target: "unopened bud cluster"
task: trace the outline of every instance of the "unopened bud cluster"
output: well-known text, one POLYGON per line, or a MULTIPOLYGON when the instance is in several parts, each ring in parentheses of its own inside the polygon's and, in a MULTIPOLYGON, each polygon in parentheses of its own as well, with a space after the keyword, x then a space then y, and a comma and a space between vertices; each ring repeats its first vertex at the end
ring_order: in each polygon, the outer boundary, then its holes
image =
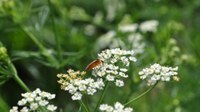
POLYGON ((7 57, 8 59, 7 50, 5 47, 1 46, 0 47, 0 60, 5 60, 7 57))

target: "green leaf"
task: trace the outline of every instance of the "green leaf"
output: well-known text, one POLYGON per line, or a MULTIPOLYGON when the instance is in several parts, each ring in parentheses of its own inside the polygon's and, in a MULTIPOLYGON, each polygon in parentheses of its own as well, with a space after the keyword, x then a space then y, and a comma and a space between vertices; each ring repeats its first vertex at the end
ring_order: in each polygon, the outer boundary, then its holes
POLYGON ((8 112, 9 110, 8 104, 6 103, 2 97, 1 95, 0 98, 0 108, 1 112, 8 112))
POLYGON ((92 18, 85 12, 85 10, 79 7, 75 6, 73 6, 70 10, 69 14, 70 12, 70 18, 73 20, 79 20, 88 21, 92 18))
POLYGON ((26 58, 36 57, 39 58, 40 57, 40 53, 39 52, 27 51, 17 51, 13 52, 12 58, 13 56, 12 61, 14 61, 26 58))

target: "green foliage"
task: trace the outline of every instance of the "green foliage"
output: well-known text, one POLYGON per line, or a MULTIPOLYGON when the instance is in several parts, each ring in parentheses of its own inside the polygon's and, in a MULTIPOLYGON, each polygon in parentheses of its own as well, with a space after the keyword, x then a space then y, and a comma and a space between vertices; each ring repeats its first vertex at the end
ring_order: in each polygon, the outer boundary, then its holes
MULTIPOLYGON (((127 38, 129 34, 120 32, 118 28, 120 25, 127 24, 141 23, 147 20, 159 20, 158 30, 155 33, 149 32, 144 33, 137 31, 143 35, 143 42, 145 42, 144 52, 136 56, 138 60, 136 64, 131 65, 129 72, 129 79, 126 79, 126 86, 122 88, 115 88, 110 85, 104 102, 112 104, 115 100, 123 102, 135 97, 143 91, 145 87, 143 82, 138 77, 138 71, 147 66, 156 62, 164 65, 179 66, 180 79, 179 83, 161 83, 147 95, 136 102, 129 105, 134 108, 134 112, 198 112, 200 103, 200 84, 199 80, 200 56, 200 35, 199 31, 200 27, 200 17, 199 13, 200 2, 197 0, 186 1, 188 0, 175 0, 173 1, 165 0, 87 0, 83 1, 77 0, 11 0, 0 0, 0 42, 4 43, 0 45, 0 111, 4 112, 17 103, 18 98, 22 91, 20 87, 10 80, 17 73, 26 84, 32 89, 39 88, 56 94, 57 98, 55 102, 61 110, 65 112, 78 111, 79 104, 70 100, 70 94, 62 92, 57 83, 56 73, 64 72, 71 67, 76 70, 84 70, 88 63, 89 63, 97 58, 97 53, 106 48, 109 48, 112 43, 107 42, 115 39, 115 42, 122 43, 119 47, 127 49, 131 49, 131 45, 127 38), (100 37, 110 31, 115 31, 117 35, 110 40, 104 38, 100 43, 100 37), (15 94, 13 97, 9 97, 10 93, 15 94), (13 69, 14 65, 17 70, 13 69)), ((95 96, 84 98, 88 102, 93 101, 90 106, 94 107, 100 95, 99 93, 95 96)))

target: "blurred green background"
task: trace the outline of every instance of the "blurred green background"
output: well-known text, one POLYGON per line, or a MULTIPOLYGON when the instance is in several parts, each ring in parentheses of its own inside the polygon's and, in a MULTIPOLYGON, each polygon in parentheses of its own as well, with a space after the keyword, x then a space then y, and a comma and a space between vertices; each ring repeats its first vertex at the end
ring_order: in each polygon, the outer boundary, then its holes
MULTIPOLYGON (((149 32, 143 33, 138 30, 136 32, 142 35, 139 45, 144 44, 143 52, 136 54, 138 61, 131 65, 129 71, 129 79, 126 79, 125 87, 120 88, 110 85, 104 103, 112 104, 117 101, 123 102, 138 95, 147 88, 143 81, 139 80, 138 75, 138 71, 156 62, 164 65, 175 66, 179 66, 179 70, 180 82, 161 83, 152 91, 147 95, 129 106, 133 107, 135 112, 199 112, 200 108, 200 76, 200 31, 200 1, 196 0, 105 0, 16 0, 0 0, 0 40, 7 49, 10 58, 14 64, 20 77, 28 86, 32 90, 38 88, 56 94, 57 96, 54 102, 63 112, 73 112, 77 111, 79 106, 77 102, 72 101, 69 93, 61 91, 57 81, 56 73, 65 73, 67 69, 72 68, 76 70, 84 70, 85 66, 92 61, 97 58, 97 53, 106 48, 119 47, 129 50, 132 49, 132 44, 136 40, 128 41, 129 33, 119 32, 119 25, 134 24, 139 24, 149 20, 157 20, 159 24, 156 32, 149 32), (109 32, 115 32, 115 36, 111 38, 105 36, 109 32)), ((21 98, 20 94, 24 92, 23 90, 12 78, 8 77, 5 81, 1 79, 0 92, 0 112, 7 112, 12 106, 17 105, 17 101, 21 98)), ((99 98, 101 90, 95 96, 88 96, 89 105, 93 108, 99 98)))

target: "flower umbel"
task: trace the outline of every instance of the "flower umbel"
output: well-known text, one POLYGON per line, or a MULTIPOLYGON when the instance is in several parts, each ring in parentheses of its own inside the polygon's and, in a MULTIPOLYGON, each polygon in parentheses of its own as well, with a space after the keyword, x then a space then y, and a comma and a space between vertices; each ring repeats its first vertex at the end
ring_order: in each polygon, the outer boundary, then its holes
POLYGON ((0 60, 6 60, 8 57, 7 50, 0 42, 0 60))
POLYGON ((143 40, 143 36, 139 33, 133 33, 129 35, 128 36, 128 40, 131 45, 132 43, 132 48, 134 51, 135 55, 138 54, 140 54, 144 52, 144 50, 145 44, 143 40))
POLYGON ((56 110, 57 108, 56 106, 52 105, 49 104, 49 100, 51 100, 55 98, 55 94, 51 94, 47 92, 43 91, 42 91, 38 88, 32 92, 22 93, 21 95, 23 98, 22 99, 18 101, 18 106, 20 107, 15 106, 14 105, 12 109, 10 109, 10 112, 19 112, 17 111, 24 112, 34 112, 40 108, 41 107, 45 107, 46 111, 50 111, 52 112, 56 110), (18 108, 21 107, 21 109, 18 108))
POLYGON ((156 63, 152 65, 148 68, 146 68, 140 71, 139 73, 140 77, 142 80, 146 80, 148 85, 149 85, 149 86, 154 84, 158 81, 160 80, 163 81, 170 81, 171 77, 174 79, 172 80, 179 81, 178 72, 177 74, 178 67, 173 67, 175 68, 162 66, 156 63))
POLYGON ((159 23, 157 20, 150 20, 146 21, 140 24, 139 28, 142 32, 146 33, 144 32, 156 32, 157 31, 157 27, 159 23))
POLYGON ((108 81, 114 81, 116 85, 120 87, 124 85, 122 79, 122 78, 126 78, 129 76, 125 73, 128 71, 128 67, 130 64, 130 62, 135 62, 136 60, 135 56, 134 58, 134 53, 135 52, 131 51, 122 50, 118 48, 114 49, 108 49, 103 51, 99 54, 98 55, 98 59, 102 60, 102 64, 101 64, 93 69, 93 75, 99 77, 104 78, 108 81))
POLYGON ((122 103, 116 102, 114 106, 111 106, 107 104, 104 104, 100 105, 99 109, 103 112, 131 112, 134 110, 132 108, 128 107, 125 108, 124 105, 120 104, 122 103))
POLYGON ((72 100, 81 100, 83 94, 93 95, 93 94, 97 92, 97 89, 103 89, 104 85, 103 79, 99 78, 96 80, 95 80, 91 78, 89 78, 83 79, 85 74, 87 73, 85 72, 75 71, 71 69, 67 70, 68 74, 58 74, 57 76, 59 79, 58 83, 61 84, 61 89, 62 89, 69 92, 69 93, 73 95, 72 98, 72 100))

